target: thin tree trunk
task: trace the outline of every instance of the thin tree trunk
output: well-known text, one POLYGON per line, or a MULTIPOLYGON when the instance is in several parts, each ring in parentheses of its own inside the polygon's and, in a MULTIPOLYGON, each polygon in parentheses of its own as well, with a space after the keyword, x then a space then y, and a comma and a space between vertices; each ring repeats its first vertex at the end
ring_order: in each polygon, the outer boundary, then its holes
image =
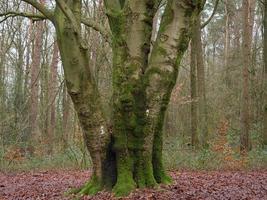
POLYGON ((241 153, 245 153, 250 150, 249 131, 250 127, 249 110, 249 71, 248 73, 251 55, 251 41, 250 37, 249 14, 250 9, 249 2, 251 0, 243 0, 243 46, 242 44, 243 50, 243 69, 242 74, 243 72, 242 93, 242 98, 241 119, 241 124, 240 145, 240 149, 241 153))
POLYGON ((50 138, 49 141, 49 153, 52 153, 52 150, 53 146, 52 146, 54 134, 55 133, 56 117, 56 106, 55 106, 57 90, 57 73, 58 57, 58 47, 56 42, 54 42, 53 54, 52 61, 50 67, 50 73, 48 90, 49 98, 49 110, 48 115, 50 115, 48 127, 48 130, 47 137, 50 138))
POLYGON ((199 143, 198 129, 197 110, 197 87, 196 82, 197 84, 196 67, 197 64, 196 59, 197 54, 196 49, 196 40, 195 42, 196 36, 195 28, 192 29, 194 29, 193 31, 191 43, 191 52, 190 57, 191 55, 190 62, 190 81, 191 101, 191 125, 191 142, 192 146, 196 146, 197 147, 199 143))
POLYGON ((67 89, 64 83, 63 92, 63 114, 62 125, 63 143, 63 149, 66 149, 67 147, 68 142, 70 138, 69 137, 70 132, 69 129, 71 128, 70 123, 70 99, 67 92, 67 89))
POLYGON ((201 35, 201 21, 199 16, 196 20, 196 26, 192 30, 197 32, 192 36, 197 38, 191 40, 197 44, 194 45, 196 49, 196 54, 197 74, 197 90, 198 104, 197 102, 198 110, 198 116, 199 128, 198 128, 200 135, 200 142, 202 147, 207 147, 208 143, 207 142, 208 131, 207 122, 207 107, 206 96, 205 75, 205 68, 203 58, 203 51, 201 35))
MULTIPOLYGON (((36 138, 38 134, 38 119, 37 121, 38 113, 38 108, 39 94, 38 96, 39 88, 39 77, 38 79, 40 69, 41 59, 42 40, 43 28, 43 22, 36 22, 36 32, 34 42, 32 57, 31 69, 30 76, 31 74, 30 87, 31 94, 30 99, 30 112, 29 121, 30 133, 29 138, 34 137, 32 138, 36 138)), ((30 150, 33 151, 33 150, 34 149, 30 150)))
POLYGON ((267 145, 267 0, 265 0, 264 3, 264 56, 263 54, 264 62, 264 82, 263 80, 264 84, 263 89, 264 93, 263 98, 264 98, 263 105, 263 131, 262 135, 263 141, 263 145, 267 145))
POLYGON ((176 83, 180 63, 184 54, 187 49, 191 34, 192 23, 192 19, 198 15, 198 11, 200 11, 201 4, 193 8, 189 1, 168 1, 165 12, 163 15, 157 39, 150 58, 150 62, 145 74, 149 82, 146 88, 147 104, 147 123, 144 129, 154 133, 152 159, 154 176, 158 183, 169 183, 170 179, 166 174, 163 165, 162 155, 163 141, 163 124, 167 107, 169 103, 172 90, 176 83), (175 12, 167 12, 171 10, 175 12))
POLYGON ((225 18, 226 16, 225 25, 225 33, 224 54, 224 62, 225 72, 224 79, 227 86, 229 86, 231 85, 231 81, 229 73, 230 68, 229 65, 229 59, 230 41, 230 15, 228 1, 230 0, 226 0, 225 3, 225 18))

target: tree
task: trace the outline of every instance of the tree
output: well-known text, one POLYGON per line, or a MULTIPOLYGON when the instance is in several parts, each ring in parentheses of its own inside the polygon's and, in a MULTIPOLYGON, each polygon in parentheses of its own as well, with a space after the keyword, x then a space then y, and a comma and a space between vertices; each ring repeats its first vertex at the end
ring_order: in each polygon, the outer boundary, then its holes
POLYGON ((229 74, 229 58, 230 40, 230 14, 231 14, 229 6, 230 4, 229 0, 226 0, 225 3, 225 16, 226 14, 225 19, 225 36, 224 53, 224 66, 226 70, 225 77, 225 81, 228 86, 230 85, 229 74))
MULTIPOLYGON (((37 120, 38 114, 38 110, 39 82, 39 76, 41 61, 41 54, 42 42, 43 26, 43 22, 41 21, 42 22, 37 22, 36 27, 36 35, 34 36, 34 40, 32 56, 32 60, 30 68, 30 108, 29 119, 30 135, 28 135, 28 138, 33 137, 37 138, 38 130, 38 118, 37 120)), ((31 147, 31 151, 34 151, 31 147)), ((34 152, 29 152, 32 153, 34 152)))
POLYGON ((191 103, 191 142, 192 146, 196 146, 196 148, 199 144, 198 124, 197 111, 197 75, 196 71, 197 61, 197 55, 196 40, 196 36, 197 32, 195 30, 196 25, 193 29, 192 39, 191 44, 190 65, 190 75, 191 103))
POLYGON ((249 134, 250 124, 249 103, 249 66, 251 63, 251 54, 252 32, 252 25, 251 27, 252 13, 251 8, 253 8, 252 3, 253 5, 253 0, 243 0, 243 34, 242 51, 243 59, 242 57, 243 63, 243 70, 242 97, 241 118, 241 124, 240 145, 240 151, 243 152, 247 152, 250 148, 249 134))
POLYGON ((110 31, 88 19, 83 18, 81 10, 82 2, 78 0, 69 1, 57 0, 55 9, 51 10, 36 1, 30 0, 22 0, 38 9, 40 13, 36 14, 16 12, 5 13, 6 16, 18 15, 40 20, 47 19, 51 21, 55 27, 58 45, 62 61, 67 89, 75 108, 84 134, 84 138, 93 163, 93 174, 91 180, 79 190, 80 194, 92 194, 104 188, 113 190, 117 195, 126 195, 136 187, 152 187, 159 183, 169 183, 170 179, 163 168, 162 155, 163 134, 162 132, 164 117, 177 76, 180 62, 190 40, 192 20, 198 16, 204 5, 204 1, 183 0, 179 1, 173 0, 168 0, 165 9, 155 43, 150 54, 153 19, 161 1, 153 0, 133 0, 129 1, 121 0, 105 0, 104 2, 109 23, 110 31), (91 27, 101 33, 104 39, 110 43, 113 55, 113 91, 112 118, 108 120, 104 113, 100 96, 94 76, 89 65, 88 48, 83 42, 81 24, 91 27), (106 122, 112 121, 111 126, 106 122))
POLYGON ((201 136, 200 140, 201 142, 202 147, 207 147, 208 126, 207 123, 207 105, 206 98, 205 69, 203 57, 203 51, 201 35, 201 20, 199 16, 196 21, 196 35, 195 42, 196 40, 197 58, 196 56, 197 62, 197 73, 198 91, 199 104, 198 102, 199 108, 198 106, 199 114, 199 121, 200 126, 199 128, 201 136))
POLYGON ((56 109, 55 102, 57 91, 56 84, 57 78, 57 74, 58 56, 58 49, 56 41, 55 43, 54 41, 53 54, 50 69, 50 76, 48 86, 48 94, 50 98, 49 97, 48 113, 46 113, 50 116, 47 116, 49 121, 48 124, 48 130, 47 134, 48 138, 50 138, 49 144, 50 148, 49 149, 49 153, 53 152, 52 151, 52 140, 54 136, 54 132, 56 124, 56 109))
POLYGON ((202 147, 207 147, 207 137, 208 133, 207 120, 207 110, 205 78, 205 68, 203 58, 203 51, 201 33, 201 29, 205 27, 212 19, 216 12, 220 0, 216 0, 214 6, 213 12, 205 23, 201 24, 201 16, 195 17, 193 22, 191 46, 191 57, 190 70, 191 102, 191 144, 196 147, 200 141, 202 147), (200 133, 200 137, 198 139, 198 132, 200 133))
POLYGON ((264 54, 263 56, 264 60, 264 87, 263 89, 264 93, 263 100, 264 98, 263 113, 263 145, 267 145, 267 0, 265 0, 264 3, 264 52, 263 50, 264 54))

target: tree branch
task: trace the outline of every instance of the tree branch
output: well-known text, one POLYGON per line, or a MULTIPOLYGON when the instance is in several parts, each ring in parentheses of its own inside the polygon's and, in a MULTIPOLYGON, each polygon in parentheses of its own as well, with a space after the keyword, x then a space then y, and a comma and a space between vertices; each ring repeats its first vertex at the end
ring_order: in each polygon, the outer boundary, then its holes
POLYGON ((214 8, 212 13, 208 20, 201 25, 201 29, 202 29, 207 25, 208 25, 214 16, 217 10, 219 2, 219 0, 216 0, 214 8))
POLYGON ((0 17, 5 17, 4 19, 0 21, 0 23, 1 23, 11 17, 15 17, 19 16, 29 18, 36 21, 39 20, 43 20, 48 19, 47 17, 42 14, 38 14, 28 13, 23 12, 7 11, 9 12, 1 13, 0 12, 0 17))
POLYGON ((48 9, 43 5, 35 0, 21 0, 31 5, 35 8, 50 20, 53 21, 53 12, 48 9))
POLYGON ((75 32, 80 33, 80 29, 76 19, 72 11, 69 7, 64 0, 56 0, 56 2, 59 7, 65 15, 70 21, 72 26, 73 26, 75 32))
POLYGON ((92 19, 88 19, 82 18, 81 22, 86 26, 92 28, 96 31, 100 33, 107 42, 111 44, 111 33, 108 31, 103 27, 97 23, 93 20, 92 19))

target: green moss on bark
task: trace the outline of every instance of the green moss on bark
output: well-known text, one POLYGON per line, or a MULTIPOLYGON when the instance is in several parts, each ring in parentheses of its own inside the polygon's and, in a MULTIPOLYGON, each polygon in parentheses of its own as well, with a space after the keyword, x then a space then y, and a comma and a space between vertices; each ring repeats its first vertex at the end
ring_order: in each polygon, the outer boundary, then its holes
POLYGON ((157 184, 153 174, 153 168, 151 160, 152 160, 151 154, 147 153, 143 150, 144 151, 137 151, 135 155, 136 155, 137 158, 135 166, 134 174, 137 185, 140 188, 150 187, 155 187, 157 184), (145 154, 147 155, 144 155, 145 154))
POLYGON ((117 181, 115 185, 112 190, 116 196, 127 196, 130 192, 136 188, 136 184, 133 178, 133 172, 132 174, 133 165, 133 161, 129 153, 121 151, 117 151, 116 157, 117 161, 117 181))
POLYGON ((83 186, 80 190, 78 194, 83 195, 94 195, 100 191, 102 190, 103 186, 101 183, 101 179, 100 181, 96 176, 93 176, 90 181, 83 186))

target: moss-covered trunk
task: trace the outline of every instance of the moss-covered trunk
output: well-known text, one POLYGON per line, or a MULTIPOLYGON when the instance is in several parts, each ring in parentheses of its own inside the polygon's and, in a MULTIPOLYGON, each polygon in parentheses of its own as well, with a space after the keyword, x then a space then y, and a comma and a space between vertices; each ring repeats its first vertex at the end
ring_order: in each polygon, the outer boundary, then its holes
POLYGON ((108 2, 105 3, 108 8, 110 25, 113 36, 112 44, 113 54, 113 127, 115 143, 114 144, 114 149, 116 153, 117 175, 117 183, 112 190, 118 195, 127 195, 134 187, 152 187, 157 185, 153 175, 152 158, 153 133, 147 132, 144 129, 147 122, 146 109, 146 102, 144 76, 144 72, 148 65, 148 57, 150 49, 150 43, 152 31, 153 15, 156 9, 154 3, 148 0, 144 1, 129 1, 123 5, 119 4, 110 8, 108 2))
POLYGON ((155 45, 151 45, 153 18, 161 1, 155 0, 135 0, 131 1, 109 0, 104 1, 112 35, 113 67, 113 114, 111 119, 107 120, 102 109, 100 95, 89 65, 88 52, 81 36, 81 0, 70 0, 66 1, 58 0, 53 15, 49 15, 51 20, 55 25, 58 44, 63 65, 67 89, 75 108, 84 134, 84 138, 93 163, 93 174, 91 180, 77 191, 81 194, 94 194, 103 189, 111 189, 119 196, 126 195, 136 187, 152 187, 160 183, 167 183, 171 181, 164 171, 162 159, 163 131, 162 132, 165 113, 169 102, 172 90, 175 84, 178 72, 178 67, 184 53, 187 48, 190 35, 190 27, 193 17, 197 15, 199 10, 202 6, 202 1, 191 1, 185 0, 179 1, 169 0, 167 4, 155 45), (112 122, 112 134, 108 127, 107 121, 112 122))
MULTIPOLYGON (((83 43, 81 36, 80 19, 80 15, 74 15, 76 21, 78 22, 79 26, 75 27, 70 19, 66 17, 59 6, 57 6, 55 12, 55 18, 54 23, 56 28, 57 38, 59 48, 63 65, 66 84, 68 92, 72 100, 79 119, 80 124, 82 128, 85 142, 88 149, 89 150, 93 165, 93 174, 91 180, 83 187, 78 191, 82 194, 93 194, 104 188, 112 188, 116 180, 115 161, 115 156, 111 149, 112 145, 112 140, 110 131, 108 129, 107 121, 103 113, 101 103, 99 92, 89 67, 89 64, 87 48, 83 43)), ((73 13, 81 13, 81 4, 77 1, 69 1, 68 5, 71 9, 73 13)))
POLYGON ((108 16, 113 37, 113 88, 114 92, 113 97, 113 111, 114 150, 116 154, 117 174, 117 181, 113 191, 118 195, 124 195, 129 193, 134 187, 152 187, 160 183, 170 183, 171 179, 167 175, 164 169, 162 158, 163 134, 163 124, 166 110, 169 103, 172 90, 176 82, 180 61, 187 48, 191 33, 190 31, 192 19, 198 15, 199 11, 203 4, 194 4, 194 2, 169 0, 163 16, 157 39, 150 54, 150 47, 153 19, 156 9, 156 4, 151 1, 143 1, 129 1, 122 6, 122 4, 113 2, 112 7, 106 2, 108 16))
POLYGON ((153 132, 154 135, 152 159, 154 176, 158 183, 166 183, 170 182, 170 178, 166 174, 163 165, 162 156, 163 134, 163 124, 166 110, 169 103, 172 90, 175 85, 181 60, 188 46, 191 34, 191 27, 193 18, 197 16, 203 5, 202 1, 180 1, 170 0, 167 4, 160 27, 157 39, 152 51, 149 65, 145 73, 147 84, 146 88, 148 119, 149 122, 146 126, 149 131, 153 132))

